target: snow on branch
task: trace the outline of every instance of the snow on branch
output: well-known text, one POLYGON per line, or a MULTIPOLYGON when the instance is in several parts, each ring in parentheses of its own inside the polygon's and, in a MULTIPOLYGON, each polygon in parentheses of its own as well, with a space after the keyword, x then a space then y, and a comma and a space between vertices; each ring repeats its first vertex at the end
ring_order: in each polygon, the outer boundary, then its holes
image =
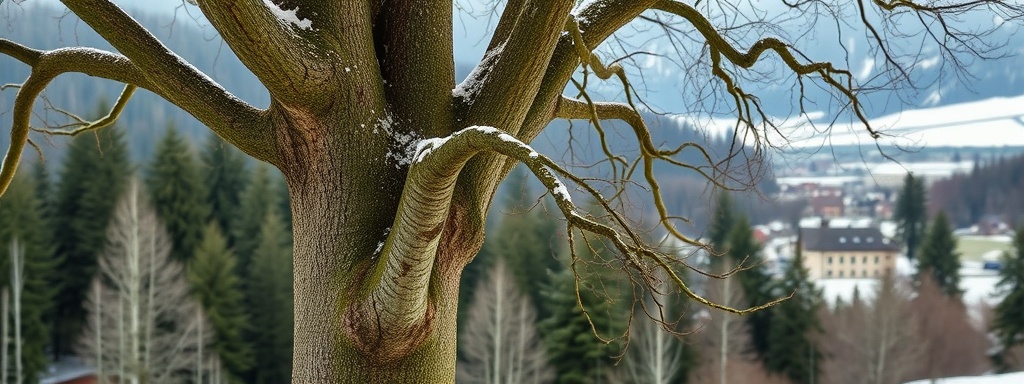
POLYGON ((262 0, 267 7, 277 18, 284 25, 304 30, 312 30, 312 21, 308 19, 298 17, 297 14, 299 7, 289 10, 285 10, 278 6, 271 0, 262 0))

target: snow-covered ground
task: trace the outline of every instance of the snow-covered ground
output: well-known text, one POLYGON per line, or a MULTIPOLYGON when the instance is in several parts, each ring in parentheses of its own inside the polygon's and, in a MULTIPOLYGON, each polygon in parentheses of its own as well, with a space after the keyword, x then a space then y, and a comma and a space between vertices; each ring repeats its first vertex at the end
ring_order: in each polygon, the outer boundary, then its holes
MULTIPOLYGON (((929 147, 946 146, 953 147, 1024 146, 1024 96, 990 98, 983 100, 931 108, 916 109, 872 119, 871 124, 883 134, 879 144, 896 144, 909 147, 929 147)), ((827 144, 834 146, 843 145, 859 145, 875 143, 858 123, 845 127, 837 125, 833 128, 832 135, 827 137, 827 144)), ((807 126, 789 128, 806 140, 795 139, 793 145, 799 147, 807 146, 816 147, 822 145, 824 137, 807 131, 807 126)))
POLYGON ((998 375, 975 376, 969 377, 958 377, 938 379, 934 381, 930 380, 920 380, 911 382, 906 384, 987 384, 1019 384, 1024 383, 1024 372, 1017 372, 998 375))
MULTIPOLYGON (((981 263, 965 263, 965 267, 961 269, 961 277, 960 288, 964 290, 963 300, 965 304, 972 307, 982 303, 993 305, 997 304, 1000 298, 995 295, 999 276, 993 271, 981 269, 981 263)), ((850 278, 848 279, 823 279, 816 282, 822 290, 823 297, 829 305, 834 305, 837 298, 847 303, 852 300, 855 288, 858 292, 862 300, 869 300, 873 299, 878 280, 874 278, 850 278)), ((904 258, 900 258, 897 267, 898 275, 907 279, 915 273, 913 266, 904 258)))

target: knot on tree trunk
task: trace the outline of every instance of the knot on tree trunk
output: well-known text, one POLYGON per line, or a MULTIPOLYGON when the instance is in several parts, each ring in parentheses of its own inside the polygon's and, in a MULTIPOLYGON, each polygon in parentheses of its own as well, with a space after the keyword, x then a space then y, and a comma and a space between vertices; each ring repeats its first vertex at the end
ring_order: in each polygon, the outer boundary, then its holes
POLYGON ((435 335, 434 322, 436 310, 434 303, 428 303, 427 308, 423 315, 418 318, 400 324, 381 321, 382 312, 390 309, 380 304, 371 296, 361 304, 349 306, 343 318, 344 333, 348 340, 363 356, 368 361, 378 364, 385 364, 397 362, 414 353, 435 335))

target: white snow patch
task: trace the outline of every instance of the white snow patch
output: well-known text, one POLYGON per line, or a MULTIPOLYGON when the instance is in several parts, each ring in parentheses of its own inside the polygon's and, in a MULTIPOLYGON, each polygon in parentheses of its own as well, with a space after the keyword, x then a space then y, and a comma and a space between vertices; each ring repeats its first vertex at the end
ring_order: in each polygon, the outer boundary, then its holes
POLYGON ((553 194, 558 196, 571 203, 572 201, 571 196, 567 188, 559 179, 555 178, 554 182, 556 186, 552 191, 553 194))
POLYGON ((270 0, 262 0, 265 4, 278 19, 278 20, 284 24, 305 30, 310 30, 312 27, 312 21, 308 19, 300 19, 297 15, 298 7, 291 10, 284 10, 270 0))
POLYGON ((990 375, 980 376, 944 378, 932 380, 930 379, 920 380, 907 383, 905 384, 1015 384, 1024 383, 1024 372, 1017 372, 998 375, 990 375))
POLYGON ((416 144, 415 153, 412 163, 417 163, 421 162, 435 149, 440 147, 449 140, 453 136, 448 136, 440 138, 433 138, 421 140, 416 144))
POLYGON ((529 153, 529 157, 532 159, 536 159, 539 157, 539 153, 535 151, 532 151, 529 153))
POLYGON ((496 59, 503 51, 508 40, 506 40, 487 52, 480 62, 466 78, 462 83, 452 90, 453 97, 460 98, 468 101, 475 95, 490 73, 490 67, 495 63, 496 59))
POLYGON ((384 240, 380 241, 377 246, 374 252, 375 257, 380 254, 386 242, 386 241, 391 229, 390 227, 389 227, 385 229, 383 234, 384 240))
POLYGON ((392 138, 389 150, 386 155, 386 159, 392 162, 396 169, 411 165, 417 152, 416 144, 423 138, 415 132, 404 133, 395 131, 394 126, 394 117, 389 113, 380 118, 378 118, 373 130, 375 134, 382 131, 392 138))

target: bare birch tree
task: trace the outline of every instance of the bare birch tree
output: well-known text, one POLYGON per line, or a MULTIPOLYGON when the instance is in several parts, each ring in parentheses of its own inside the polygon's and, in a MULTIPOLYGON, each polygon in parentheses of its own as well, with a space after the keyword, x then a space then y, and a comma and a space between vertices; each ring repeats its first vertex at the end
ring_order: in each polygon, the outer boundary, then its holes
POLYGON ((917 332, 919 314, 910 307, 910 289, 891 275, 879 281, 873 304, 862 305, 856 304, 839 310, 824 322, 826 341, 820 344, 825 346, 827 359, 823 370, 828 382, 843 383, 895 384, 904 382, 921 363, 925 347, 917 332))
POLYGON ((117 380, 132 383, 179 383, 195 377, 196 353, 208 341, 200 338, 199 329, 206 326, 201 316, 196 316, 198 309, 189 294, 189 287, 182 273, 182 266, 169 259, 171 245, 168 235, 141 191, 138 180, 132 180, 126 194, 120 199, 107 232, 107 244, 99 259, 101 272, 88 296, 89 306, 92 310, 81 344, 80 353, 92 362, 100 374, 100 381, 117 380))
MULTIPOLYGON (((700 332, 696 335, 700 358, 699 367, 691 376, 694 381, 712 383, 727 384, 743 378, 732 372, 732 367, 747 363, 753 364, 753 358, 750 354, 751 343, 747 324, 739 315, 722 311, 712 311, 702 310, 699 316, 701 320, 700 332)), ((736 279, 708 279, 705 285, 706 295, 709 299, 724 305, 741 306, 745 299, 742 287, 736 279)))
POLYGON ((12 309, 14 340, 15 383, 22 383, 24 375, 23 369, 21 312, 21 299, 24 286, 24 247, 20 246, 17 238, 13 238, 10 247, 11 278, 10 283, 10 287, 12 294, 12 309))
POLYGON ((923 354, 920 362, 909 379, 933 379, 960 376, 974 376, 992 370, 991 362, 985 354, 992 346, 983 327, 972 323, 968 309, 961 300, 960 296, 946 296, 947 291, 929 274, 920 278, 916 297, 910 302, 910 309, 918 314, 917 321, 918 340, 925 340, 923 354))
POLYGON ((553 378, 553 371, 547 364, 545 350, 536 332, 536 314, 533 306, 517 286, 503 259, 499 258, 485 280, 481 280, 475 293, 465 329, 460 339, 465 354, 457 367, 457 378, 460 383, 502 384, 521 383, 550 383, 553 378))
MULTIPOLYGON (((643 309, 660 310, 659 314, 645 314, 633 317, 641 321, 631 321, 630 342, 623 365, 627 376, 632 383, 666 384, 674 382, 681 371, 684 355, 683 344, 681 330, 671 327, 680 323, 671 321, 661 322, 644 321, 643 316, 648 315, 662 319, 673 318, 682 312, 677 299, 663 291, 651 291, 645 298, 643 309), (670 327, 667 331, 664 327, 670 327)), ((662 289, 671 289, 670 285, 662 289)))

